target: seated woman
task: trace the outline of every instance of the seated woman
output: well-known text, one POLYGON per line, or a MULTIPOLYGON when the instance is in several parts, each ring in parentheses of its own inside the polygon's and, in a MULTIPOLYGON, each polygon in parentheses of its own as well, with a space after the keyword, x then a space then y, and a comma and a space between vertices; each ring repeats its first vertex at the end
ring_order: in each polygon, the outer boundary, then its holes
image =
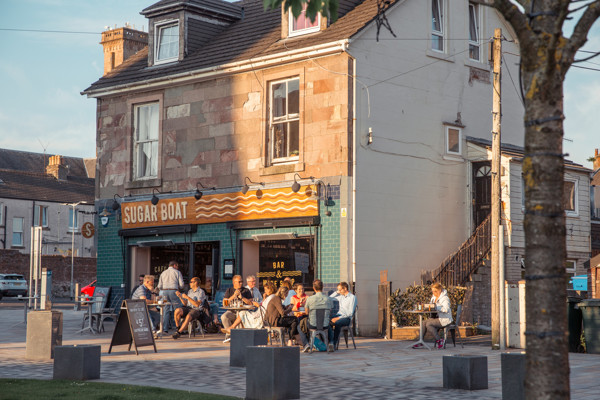
POLYGON ((297 330, 298 319, 292 315, 286 315, 286 311, 283 306, 282 301, 287 296, 289 291, 286 286, 282 285, 278 291, 276 296, 270 301, 266 309, 265 319, 271 327, 283 327, 288 328, 289 337, 288 342, 288 346, 292 346, 293 344, 292 340, 297 330))
POLYGON ((271 300, 276 297, 275 293, 275 287, 269 283, 265 283, 264 288, 264 294, 262 303, 253 302, 253 305, 258 309, 253 311, 239 311, 236 318, 229 329, 221 329, 225 333, 230 333, 230 330, 234 329, 240 325, 241 325, 245 328, 249 328, 258 329, 263 328, 263 316, 266 312, 267 307, 271 300))
MULTIPOLYGON (((423 334, 424 337, 427 331, 432 332, 436 340, 436 347, 441 350, 444 346, 444 339, 440 338, 438 331, 448 325, 452 323, 451 303, 446 290, 442 286, 441 284, 436 282, 432 286, 432 291, 433 295, 429 303, 435 304, 435 309, 438 315, 438 318, 430 318, 425 321, 425 328, 423 334)), ((413 346, 415 348, 422 347, 422 344, 419 343, 413 346)))
POLYGON ((302 284, 296 284, 296 294, 292 296, 291 301, 292 306, 292 310, 295 316, 300 320, 306 317, 305 306, 306 300, 308 297, 304 291, 304 288, 302 284))

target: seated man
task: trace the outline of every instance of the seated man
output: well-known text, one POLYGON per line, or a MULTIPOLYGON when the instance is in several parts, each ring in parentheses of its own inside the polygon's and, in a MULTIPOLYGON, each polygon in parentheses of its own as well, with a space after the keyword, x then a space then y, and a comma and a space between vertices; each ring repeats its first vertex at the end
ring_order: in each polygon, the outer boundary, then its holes
MULTIPOLYGON (((323 328, 328 327, 330 318, 330 313, 333 306, 333 299, 322 293, 323 287, 322 281, 317 279, 313 283, 313 289, 316 293, 306 299, 305 307, 305 311, 308 315, 308 318, 304 318, 298 328, 298 332, 302 342, 303 348, 302 352, 308 352, 310 349, 310 343, 308 342, 307 335, 309 329, 316 329, 316 309, 326 309, 323 324, 323 328), (304 329, 300 329, 303 325, 304 329)), ((328 337, 329 342, 328 351, 330 352, 334 351, 333 342, 332 344, 333 334, 331 328, 329 328, 328 337)))
MULTIPOLYGON (((142 299, 146 301, 146 304, 153 304, 152 295, 152 291, 154 288, 154 283, 155 277, 151 275, 144 276, 143 284, 138 287, 135 291, 132 296, 132 300, 138 300, 142 299)), ((156 334, 159 328, 160 318, 160 312, 153 307, 148 310, 150 317, 153 330, 156 334)))
POLYGON ((337 291, 331 294, 331 297, 339 301, 339 310, 333 317, 331 320, 331 324, 334 328, 333 342, 335 347, 337 347, 339 337, 342 327, 347 326, 350 324, 356 305, 356 297, 348 291, 349 287, 346 282, 340 282, 337 287, 337 291))
MULTIPOLYGON (((204 308, 206 297, 204 290, 199 287, 200 281, 198 277, 195 277, 190 280, 190 289, 187 294, 183 294, 178 291, 175 292, 177 296, 183 304, 183 306, 176 309, 174 313, 174 317, 177 329, 172 338, 177 339, 181 336, 181 334, 192 320, 200 320, 201 323, 206 323, 206 314, 208 311, 204 308), (179 325, 181 318, 185 318, 182 324, 179 325)), ((210 316, 208 316, 208 321, 210 321, 210 316)))
MULTIPOLYGON (((247 305, 252 305, 252 293, 245 287, 243 287, 243 280, 241 275, 235 275, 232 279, 233 287, 228 288, 223 299, 223 306, 226 307, 234 300, 240 300, 247 305)), ((229 330, 231 326, 236 319, 238 313, 228 310, 220 317, 225 331, 229 330)), ((226 333, 224 344, 230 341, 229 333, 226 333)))

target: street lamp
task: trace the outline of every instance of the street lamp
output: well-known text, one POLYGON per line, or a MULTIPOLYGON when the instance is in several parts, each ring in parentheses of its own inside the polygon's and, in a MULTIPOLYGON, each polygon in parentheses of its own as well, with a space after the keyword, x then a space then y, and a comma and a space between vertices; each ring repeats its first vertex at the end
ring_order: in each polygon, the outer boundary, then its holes
POLYGON ((63 205, 72 206, 72 224, 71 228, 72 236, 71 261, 71 272, 70 289, 71 297, 73 300, 75 296, 74 291, 74 243, 75 223, 76 211, 75 207, 85 202, 80 201, 76 203, 62 203, 63 205))

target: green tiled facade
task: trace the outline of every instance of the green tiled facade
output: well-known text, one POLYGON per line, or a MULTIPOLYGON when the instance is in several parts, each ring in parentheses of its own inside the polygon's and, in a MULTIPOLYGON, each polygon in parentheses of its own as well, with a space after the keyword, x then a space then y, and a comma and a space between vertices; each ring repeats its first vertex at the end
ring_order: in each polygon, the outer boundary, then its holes
MULTIPOLYGON (((317 235, 316 250, 319 256, 315 267, 316 277, 322 280, 328 287, 340 281, 340 215, 339 198, 332 197, 327 208, 322 200, 320 206, 321 227, 296 226, 275 229, 279 233, 295 232, 299 235, 317 235), (331 212, 330 216, 326 215, 327 210, 331 212)), ((98 222, 98 244, 97 273, 98 285, 105 286, 111 286, 115 290, 122 292, 121 286, 124 282, 124 274, 127 252, 125 244, 129 246, 134 245, 138 242, 149 240, 149 237, 139 237, 123 239, 117 232, 121 229, 120 210, 110 214, 108 226, 104 227, 98 222)), ((273 232, 273 228, 240 230, 230 236, 230 231, 224 222, 216 224, 201 224, 197 226, 197 231, 191 237, 191 242, 220 242, 220 262, 219 271, 222 276, 223 259, 237 258, 236 239, 241 240, 251 239, 254 234, 273 232)), ((175 243, 183 243, 190 240, 189 235, 175 234, 171 235, 161 235, 160 239, 171 240, 175 243)), ((103 208, 98 207, 98 212, 102 212, 103 208)))

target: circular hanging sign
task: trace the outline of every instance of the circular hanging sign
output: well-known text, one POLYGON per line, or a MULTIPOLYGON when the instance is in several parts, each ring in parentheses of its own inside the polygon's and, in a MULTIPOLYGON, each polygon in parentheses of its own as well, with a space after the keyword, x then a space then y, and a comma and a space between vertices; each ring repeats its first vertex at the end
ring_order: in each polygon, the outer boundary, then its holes
POLYGON ((87 222, 83 224, 81 232, 83 237, 86 238, 90 238, 94 235, 95 231, 94 225, 90 222, 87 222))

